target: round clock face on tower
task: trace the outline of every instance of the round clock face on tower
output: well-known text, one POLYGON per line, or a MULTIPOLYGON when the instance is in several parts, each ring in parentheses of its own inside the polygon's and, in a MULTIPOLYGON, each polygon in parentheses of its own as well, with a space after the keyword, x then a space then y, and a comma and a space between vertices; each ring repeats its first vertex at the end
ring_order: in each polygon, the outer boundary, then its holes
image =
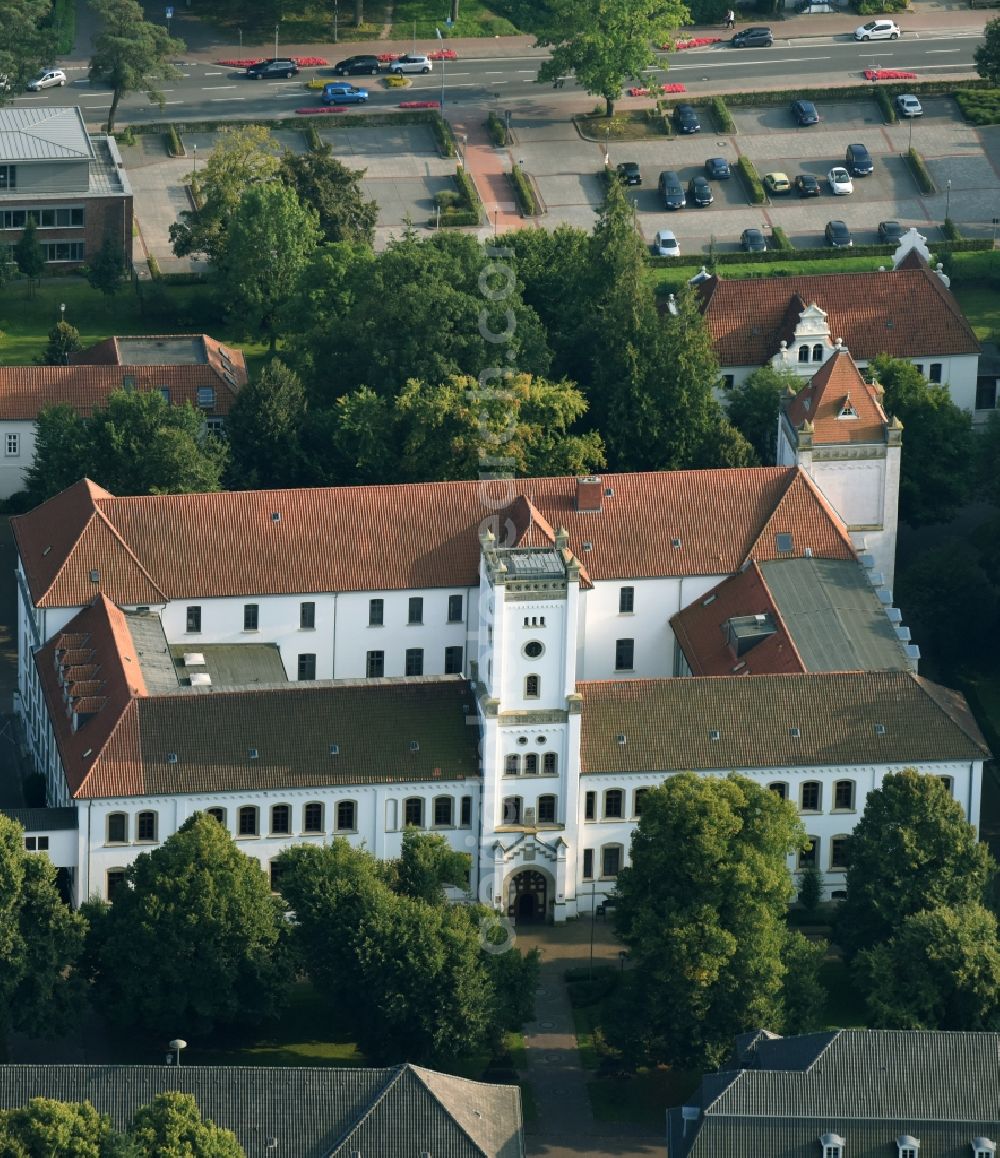
POLYGON ((537 659, 544 653, 544 647, 542 643, 538 641, 530 641, 523 646, 523 654, 530 659, 537 659))

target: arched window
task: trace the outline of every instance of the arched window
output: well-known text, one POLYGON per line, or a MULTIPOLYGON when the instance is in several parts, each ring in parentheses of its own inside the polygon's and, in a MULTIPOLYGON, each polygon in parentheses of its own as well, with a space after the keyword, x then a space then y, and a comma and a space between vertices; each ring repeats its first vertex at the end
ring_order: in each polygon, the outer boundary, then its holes
POLYGON ((834 790, 834 808, 840 810, 853 810, 855 806, 855 785, 854 781, 848 780, 840 780, 835 783, 834 790))
POLYGON ((146 810, 138 813, 136 825, 136 842, 155 842, 157 838, 157 812, 150 810, 146 810))
POLYGON ((769 789, 777 795, 781 800, 786 800, 788 796, 788 785, 784 782, 773 782, 768 785, 769 789))
POLYGON ((540 695, 540 677, 534 673, 525 677, 525 698, 530 699, 537 699, 540 695))
POLYGON ((601 878, 616 878, 621 868, 623 861, 623 846, 619 844, 601 846, 601 878))
POLYGON ((508 754, 505 758, 505 775, 518 775, 520 772, 520 754, 508 754))
POLYGON ((324 805, 320 802, 310 802, 305 804, 303 815, 303 832, 308 833, 322 833, 324 829, 324 805))
POLYGON ((213 807, 206 810, 207 815, 211 817, 224 827, 226 827, 226 809, 219 807, 213 807))
POLYGON ((624 792, 619 789, 611 789, 606 791, 604 805, 604 815, 605 819, 615 819, 624 817, 624 792))
POLYGON ((504 798, 502 806, 503 811, 502 822, 505 825, 517 825, 521 824, 522 811, 522 798, 518 796, 504 798))
POLYGON ((116 894, 125 884, 125 868, 113 868, 107 870, 106 881, 106 894, 108 902, 113 902, 116 894))
MULTIPOLYGON (((357 831, 357 806, 354 800, 343 800, 338 802, 336 815, 337 823, 337 831, 344 832, 357 831)), ((421 812, 423 803, 421 799, 421 812)))
POLYGON ((255 836, 259 835, 259 812, 256 806, 242 806, 238 812, 238 835, 242 837, 255 836))
POLYGON ((635 790, 633 800, 633 815, 641 818, 644 799, 650 790, 649 788, 640 788, 635 790))
POLYGON ((537 814, 539 823, 556 823, 556 813, 557 799, 555 795, 547 794, 539 797, 537 804, 537 814))
POLYGON ((849 837, 845 835, 838 835, 831 838, 830 844, 829 867, 831 871, 846 871, 848 864, 849 837))
POLYGON ((404 827, 423 827, 423 809, 424 803, 422 798, 407 798, 404 803, 404 827))
POLYGON ((278 804, 271 807, 270 816, 270 833, 276 835, 286 835, 290 833, 291 829, 291 818, 290 809, 287 804, 278 804))
POLYGON ((809 843, 806 849, 800 851, 798 855, 798 869, 805 869, 817 866, 819 861, 819 848, 820 840, 818 836, 808 834, 807 839, 809 843))
POLYGON ((800 808, 803 811, 820 811, 822 803, 822 787, 820 782, 812 781, 803 783, 801 787, 800 808))
POLYGON ((818 343, 814 345, 812 353, 812 360, 815 362, 821 362, 823 359, 823 345, 818 343))
POLYGON ((543 759, 543 773, 549 775, 555 775, 557 772, 557 754, 553 752, 545 752, 543 759))
POLYGON ((801 363, 809 363, 809 349, 808 345, 801 345, 798 350, 798 361, 801 363))
POLYGON ((128 828, 127 815, 123 813, 110 813, 107 818, 107 830, 106 843, 111 844, 125 843, 128 838, 128 828))
POLYGON ((433 806, 433 818, 434 826, 439 827, 451 827, 454 822, 454 807, 453 798, 449 796, 439 796, 434 799, 433 806))
POLYGON ((270 888, 273 893, 280 893, 280 880, 283 874, 285 866, 277 859, 269 861, 269 866, 270 888))
POLYGON ((528 753, 525 757, 525 774, 538 774, 539 760, 537 753, 528 753))

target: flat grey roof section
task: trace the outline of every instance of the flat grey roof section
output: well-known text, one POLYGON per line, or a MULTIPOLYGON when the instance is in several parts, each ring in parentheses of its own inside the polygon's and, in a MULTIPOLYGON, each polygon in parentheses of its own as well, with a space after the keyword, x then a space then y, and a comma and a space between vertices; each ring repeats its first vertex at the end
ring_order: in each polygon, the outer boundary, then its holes
POLYGON ((177 692, 179 682, 159 616, 152 612, 139 613, 126 611, 126 622, 139 659, 143 678, 150 695, 177 692))
POLYGON ((249 688, 259 686, 287 685, 289 683, 277 644, 225 644, 201 645, 193 642, 181 645, 171 645, 169 649, 175 677, 173 691, 209 692, 213 689, 249 688), (209 673, 211 685, 191 687, 189 680, 192 673, 209 673), (205 661, 204 665, 185 666, 183 656, 189 653, 201 654, 205 661))
POLYGON ((177 337, 118 337, 117 342, 121 364, 133 366, 206 365, 208 360, 204 342, 201 336, 182 335, 177 337))
POLYGON ((853 561, 801 557, 762 563, 761 570, 783 621, 808 670, 812 672, 864 670, 870 671, 912 670, 912 665, 862 567, 853 561))
POLYGON ((50 808, 9 808, 0 810, 3 814, 20 824, 27 833, 73 830, 77 829, 79 817, 78 809, 74 807, 50 808))
POLYGON ((0 106, 0 161, 10 162, 38 160, 93 160, 94 150, 79 107, 21 106, 16 107, 0 106))
POLYGON ((511 575, 515 577, 562 577, 566 574, 561 556, 554 550, 545 548, 539 549, 514 548, 508 551, 497 552, 511 575))
POLYGON ((93 157, 90 168, 90 193, 108 195, 131 195, 132 190, 114 139, 104 135, 97 135, 91 138, 93 146, 93 157))

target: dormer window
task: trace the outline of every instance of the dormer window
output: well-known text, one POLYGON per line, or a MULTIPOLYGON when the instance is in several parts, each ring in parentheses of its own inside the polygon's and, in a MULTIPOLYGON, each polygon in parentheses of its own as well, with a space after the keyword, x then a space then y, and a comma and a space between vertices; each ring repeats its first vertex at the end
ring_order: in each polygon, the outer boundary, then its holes
POLYGON ((896 1140, 898 1152, 898 1158, 919 1158, 919 1154, 920 1144, 919 1140, 909 1135, 901 1135, 896 1140))
POLYGON ((821 1136, 819 1140, 822 1154, 822 1158, 846 1158, 846 1142, 842 1137, 836 1134, 829 1133, 821 1136))
POLYGON ((854 406, 848 393, 845 397, 838 415, 838 419, 858 419, 858 413, 854 406))
POLYGON ((996 1152, 996 1144, 986 1137, 976 1137, 971 1143, 973 1154, 973 1158, 995 1158, 996 1152))

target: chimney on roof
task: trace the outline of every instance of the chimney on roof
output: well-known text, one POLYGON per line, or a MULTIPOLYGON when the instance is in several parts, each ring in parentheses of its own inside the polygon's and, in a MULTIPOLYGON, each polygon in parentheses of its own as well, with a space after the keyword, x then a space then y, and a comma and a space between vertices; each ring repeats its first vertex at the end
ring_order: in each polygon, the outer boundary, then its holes
POLYGON ((599 476, 577 477, 576 496, 576 510, 580 513, 598 513, 602 512, 603 494, 603 479, 599 476))

